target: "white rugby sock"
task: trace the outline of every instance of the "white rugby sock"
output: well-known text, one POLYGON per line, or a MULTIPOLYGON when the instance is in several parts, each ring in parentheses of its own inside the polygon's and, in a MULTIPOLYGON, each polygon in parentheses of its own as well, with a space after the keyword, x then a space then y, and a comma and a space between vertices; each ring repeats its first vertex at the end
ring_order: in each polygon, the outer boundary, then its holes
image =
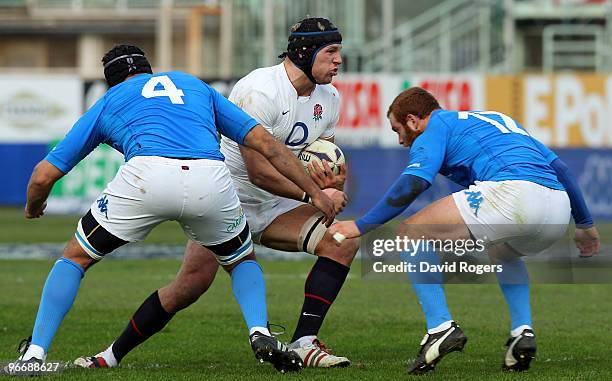
POLYGON ((268 336, 272 336, 268 329, 266 327, 262 327, 254 326, 256 327, 252 327, 249 331, 249 335, 251 335, 255 332, 258 332, 264 335, 268 336))
POLYGON ((118 363, 116 359, 112 350, 113 342, 106 350, 101 353, 100 354, 100 355, 106 362, 109 367, 115 367, 119 364, 118 363))
POLYGON ((453 321, 454 320, 451 320, 447 321, 434 328, 428 330, 429 335, 430 334, 433 334, 441 332, 446 330, 450 328, 453 321))
POLYGON ((292 342, 291 347, 296 348, 302 347, 310 344, 318 337, 315 335, 308 335, 310 336, 305 336, 301 337, 293 343, 292 342))
POLYGON ((522 325, 518 327, 511 330, 511 336, 513 337, 517 337, 526 329, 528 329, 533 330, 531 326, 527 325, 522 325))
POLYGON ((22 360, 28 360, 32 358, 36 358, 43 361, 46 359, 46 354, 43 348, 37 345, 33 344, 31 344, 26 352, 23 356, 22 360))

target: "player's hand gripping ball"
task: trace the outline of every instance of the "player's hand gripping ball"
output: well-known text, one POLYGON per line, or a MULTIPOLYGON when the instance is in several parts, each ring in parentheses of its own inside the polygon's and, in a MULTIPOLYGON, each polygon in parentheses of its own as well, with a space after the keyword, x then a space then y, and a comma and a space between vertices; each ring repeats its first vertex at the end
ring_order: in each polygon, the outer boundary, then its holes
POLYGON ((331 142, 322 139, 318 139, 306 147, 299 153, 298 158, 306 170, 309 163, 314 163, 320 168, 324 168, 323 161, 327 161, 332 170, 333 175, 339 174, 341 165, 345 164, 345 156, 338 146, 331 142))

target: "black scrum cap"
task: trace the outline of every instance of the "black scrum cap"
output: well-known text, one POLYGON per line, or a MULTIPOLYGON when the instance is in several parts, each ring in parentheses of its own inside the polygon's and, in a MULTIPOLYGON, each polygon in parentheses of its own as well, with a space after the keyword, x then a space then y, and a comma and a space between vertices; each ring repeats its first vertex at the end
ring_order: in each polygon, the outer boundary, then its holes
POLYGON ((279 58, 288 57, 296 66, 302 70, 313 83, 317 83, 312 74, 312 69, 317 53, 323 48, 329 45, 336 44, 341 44, 342 40, 341 34, 338 28, 326 18, 310 17, 302 20, 292 27, 288 40, 287 51, 280 55, 279 58))
POLYGON ((104 55, 102 62, 104 66, 104 75, 110 88, 124 81, 130 75, 141 73, 152 73, 151 66, 142 50, 136 46, 132 45, 122 44, 114 47, 104 55))

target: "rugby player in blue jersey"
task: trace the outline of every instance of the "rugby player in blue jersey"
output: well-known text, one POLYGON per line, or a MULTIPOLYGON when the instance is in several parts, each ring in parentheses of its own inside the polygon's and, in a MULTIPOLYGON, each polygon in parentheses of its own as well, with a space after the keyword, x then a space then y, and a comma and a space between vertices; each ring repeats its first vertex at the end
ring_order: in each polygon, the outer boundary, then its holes
MULTIPOLYGON (((276 340, 268 331, 264 276, 255 259, 249 227, 220 150, 218 133, 263 154, 276 169, 310 195, 314 205, 324 213, 323 221, 330 225, 335 216, 333 203, 306 173, 296 157, 252 118, 208 85, 191 75, 180 72, 153 73, 148 60, 139 48, 129 45, 117 45, 103 57, 105 76, 110 89, 93 107, 84 114, 63 139, 34 169, 27 190, 26 218, 37 218, 43 216, 47 198, 54 184, 101 143, 106 143, 125 155, 126 162, 92 205, 89 212, 79 221, 76 233, 50 271, 44 287, 31 339, 24 346, 18 361, 4 370, 14 374, 26 374, 44 362, 50 345, 64 317, 72 306, 86 270, 117 248, 127 243, 143 240, 154 227, 167 220, 177 220, 189 239, 211 251, 231 276, 232 289, 248 327, 252 349, 258 359, 270 362, 281 372, 301 369, 301 360, 298 355, 276 340)), ((158 311, 161 302, 156 292, 141 308, 158 311)), ((148 316, 155 321, 163 320, 156 316, 148 316)))
MULTIPOLYGON (((398 95, 389 108, 388 115, 392 129, 399 135, 399 144, 410 149, 410 156, 405 170, 380 201, 366 214, 357 220, 338 223, 329 228, 338 241, 363 235, 399 215, 424 191, 431 185, 438 173, 467 188, 435 202, 405 220, 400 229, 400 235, 409 239, 482 240, 492 261, 502 265, 503 271, 496 274, 509 309, 512 327, 502 368, 509 371, 527 370, 536 352, 535 334, 532 327, 527 269, 520 256, 537 254, 551 245, 565 234, 571 214, 576 224, 575 241, 582 256, 591 256, 599 250, 599 236, 578 185, 566 166, 554 153, 528 134, 517 122, 502 113, 491 111, 443 111, 434 97, 422 88, 412 87, 398 95)), ((453 320, 447 306, 440 273, 408 272, 424 314, 428 330, 421 344, 419 354, 408 370, 410 374, 421 374, 432 370, 447 353, 463 349, 467 339, 462 330, 453 320)), ((405 261, 435 265, 440 265, 438 256, 429 249, 401 256, 405 261)))

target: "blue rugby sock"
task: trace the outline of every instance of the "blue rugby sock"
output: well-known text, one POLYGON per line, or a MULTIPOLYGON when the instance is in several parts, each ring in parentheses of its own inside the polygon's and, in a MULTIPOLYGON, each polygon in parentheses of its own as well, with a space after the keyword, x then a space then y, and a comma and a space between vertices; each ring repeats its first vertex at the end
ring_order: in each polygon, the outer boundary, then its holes
POLYGON ((402 253, 401 259, 409 264, 415 264, 416 272, 408 272, 408 275, 425 316, 428 330, 432 330, 453 319, 452 318, 447 305, 443 285, 443 277, 441 273, 437 272, 420 272, 420 262, 424 262, 430 265, 440 265, 439 256, 432 250, 418 250, 413 257, 408 253, 402 253))
POLYGON ((231 280, 233 293, 240 307, 247 326, 250 330, 255 327, 267 327, 266 287, 262 269, 256 261, 248 260, 237 265, 231 272, 231 280))
POLYGON ((530 295, 528 273, 525 264, 521 259, 509 262, 503 262, 499 263, 503 266, 503 271, 496 274, 501 289, 503 293, 509 309, 511 320, 512 330, 522 326, 532 327, 530 303, 530 295))
POLYGON ((55 262, 55 263, 48 276, 44 286, 38 312, 36 319, 32 336, 32 344, 42 347, 46 353, 63 319, 72 306, 76 297, 84 271, 80 265, 66 258, 62 257, 55 262))

